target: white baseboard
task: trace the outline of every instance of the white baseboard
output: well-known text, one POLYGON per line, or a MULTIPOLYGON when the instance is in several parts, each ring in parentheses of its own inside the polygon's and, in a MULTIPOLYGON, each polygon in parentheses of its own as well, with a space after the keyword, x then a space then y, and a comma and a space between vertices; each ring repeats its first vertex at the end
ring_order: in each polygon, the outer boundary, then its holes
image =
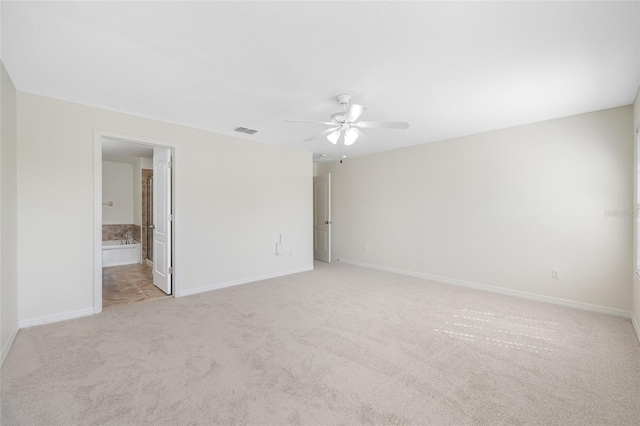
POLYGON ((263 280, 285 276, 297 273, 306 272, 314 269, 313 265, 303 267, 276 273, 272 273, 249 277, 236 280, 213 284, 191 289, 181 290, 175 297, 180 297, 192 295, 224 288, 239 285, 250 283, 263 280))
POLYGON ((0 368, 1 368, 5 361, 17 336, 19 329, 17 326, 11 333, 8 340, 7 341, 2 348, 0 362, 0 368))
POLYGON ((25 320, 19 322, 19 328, 21 329, 51 323, 72 319, 87 316, 94 315, 94 307, 88 308, 42 317, 25 320))
MULTIPOLYGON (((433 281, 486 291, 517 297, 531 300, 538 301, 579 309, 625 318, 632 318, 631 312, 617 309, 559 298, 520 291, 479 283, 434 275, 413 271, 356 261, 341 258, 336 260, 340 262, 404 275, 421 278, 433 281)), ((636 327, 636 333, 639 328, 636 327)))
POLYGON ((631 321, 637 338, 640 344, 640 324, 633 313, 631 315, 631 321))

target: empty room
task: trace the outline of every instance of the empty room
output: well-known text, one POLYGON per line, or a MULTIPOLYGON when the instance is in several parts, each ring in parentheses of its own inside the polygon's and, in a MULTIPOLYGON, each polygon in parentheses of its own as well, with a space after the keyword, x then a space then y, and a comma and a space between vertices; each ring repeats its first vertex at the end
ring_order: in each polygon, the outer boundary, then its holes
POLYGON ((0 350, 0 425, 13 425, 411 424, 424 425, 640 425, 640 184, 640 1, 546 2, 274 2, 2 1, 0 5, 0 350))

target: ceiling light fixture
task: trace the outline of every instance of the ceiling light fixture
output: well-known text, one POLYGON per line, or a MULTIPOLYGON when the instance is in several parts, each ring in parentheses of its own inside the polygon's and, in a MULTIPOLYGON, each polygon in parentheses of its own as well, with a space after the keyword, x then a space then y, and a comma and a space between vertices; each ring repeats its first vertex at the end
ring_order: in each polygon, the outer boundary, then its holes
POLYGON ((338 145, 342 136, 342 146, 349 146, 355 143, 362 132, 360 129, 388 128, 393 129, 405 129, 409 127, 409 123, 405 122, 392 122, 360 121, 359 117, 368 109, 364 106, 350 103, 351 97, 343 93, 335 98, 342 107, 342 111, 336 112, 330 116, 330 121, 293 121, 287 120, 287 122, 298 123, 309 123, 320 124, 331 127, 323 131, 302 140, 305 142, 310 142, 323 136, 334 145, 338 145))
POLYGON ((338 128, 340 129, 337 129, 333 132, 328 135, 327 138, 332 144, 336 145, 342 131, 342 129, 338 128))
POLYGON ((352 128, 348 128, 344 133, 344 144, 345 146, 349 146, 353 144, 357 139, 358 138, 358 134, 356 130, 352 128))

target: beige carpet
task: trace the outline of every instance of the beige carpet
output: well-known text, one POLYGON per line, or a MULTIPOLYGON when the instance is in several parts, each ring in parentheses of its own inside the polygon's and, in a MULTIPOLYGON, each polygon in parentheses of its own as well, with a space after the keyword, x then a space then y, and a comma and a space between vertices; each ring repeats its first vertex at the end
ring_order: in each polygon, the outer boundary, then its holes
POLYGON ((110 310, 96 316, 21 330, 2 370, 2 425, 91 425, 324 424, 475 424, 640 425, 640 348, 628 320, 472 290, 347 265, 318 263, 314 271, 177 299, 164 299, 110 310))

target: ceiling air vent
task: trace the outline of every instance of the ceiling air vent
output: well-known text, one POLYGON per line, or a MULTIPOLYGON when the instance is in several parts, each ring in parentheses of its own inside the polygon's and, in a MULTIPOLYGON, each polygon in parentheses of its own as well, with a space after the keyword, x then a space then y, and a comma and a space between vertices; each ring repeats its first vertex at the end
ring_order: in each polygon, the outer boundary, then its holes
POLYGON ((238 127, 234 129, 235 131, 251 135, 257 132, 257 130, 247 128, 243 127, 238 127))

